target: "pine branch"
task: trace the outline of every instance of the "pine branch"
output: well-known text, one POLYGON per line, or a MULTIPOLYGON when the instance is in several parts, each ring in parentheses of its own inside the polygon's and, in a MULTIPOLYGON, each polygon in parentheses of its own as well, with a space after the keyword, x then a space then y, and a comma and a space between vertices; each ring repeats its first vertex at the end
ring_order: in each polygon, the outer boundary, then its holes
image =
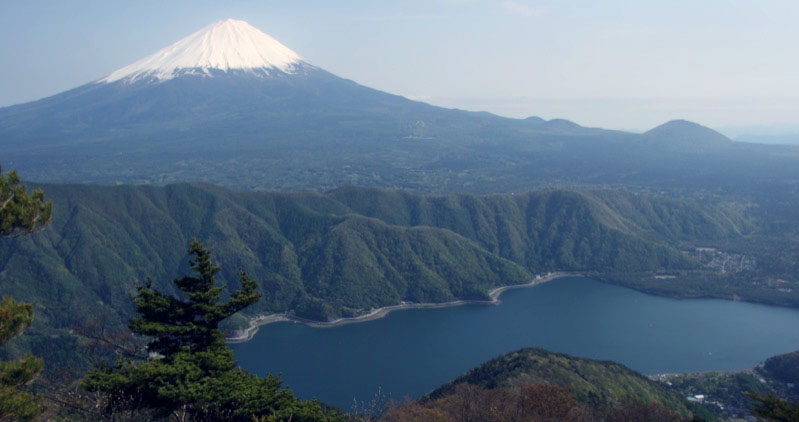
POLYGON ((0 205, 0 211, 2 211, 15 197, 16 196, 12 193, 10 197, 4 201, 2 205, 0 205))
POLYGON ((129 331, 124 330, 108 333, 106 320, 100 317, 99 321, 94 321, 87 326, 78 326, 74 327, 75 333, 84 338, 111 347, 118 355, 135 360, 143 360, 149 356, 145 353, 143 344, 133 339, 129 331))

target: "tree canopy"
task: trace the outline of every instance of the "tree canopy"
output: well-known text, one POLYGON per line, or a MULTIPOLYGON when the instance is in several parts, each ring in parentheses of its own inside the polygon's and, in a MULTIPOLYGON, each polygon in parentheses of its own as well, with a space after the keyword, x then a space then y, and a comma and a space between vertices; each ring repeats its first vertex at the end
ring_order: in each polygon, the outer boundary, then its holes
MULTIPOLYGON (((22 185, 16 172, 12 170, 5 177, 0 167, 0 237, 28 233, 50 221, 53 204, 44 202, 44 191, 36 190, 29 196, 24 185, 22 185)), ((0 361, 0 420, 30 420, 41 412, 41 406, 37 398, 22 389, 39 375, 44 365, 42 359, 29 354, 21 359, 9 361, 0 361)), ((33 323, 33 305, 25 303, 19 303, 6 296, 0 303, 0 346, 4 345, 33 323)))
POLYGON ((0 236, 5 236, 28 233, 47 224, 50 220, 52 213, 52 203, 44 201, 44 192, 40 189, 36 189, 29 195, 26 188, 22 183, 15 170, 9 171, 7 175, 2 175, 2 168, 0 168, 0 236))
MULTIPOLYGON (((28 355, 20 359, 9 361, 0 361, 0 420, 16 420, 25 421, 30 420, 39 414, 41 410, 40 402, 31 394, 21 389, 31 382, 43 370, 43 360, 32 355, 28 355)), ((0 303, 0 346, 5 344, 20 333, 33 322, 33 305, 24 303, 19 303, 6 296, 0 303)))
POLYGON ((198 241, 194 239, 188 252, 194 257, 191 266, 197 276, 184 276, 173 281, 181 293, 179 298, 155 290, 149 282, 138 287, 134 302, 139 315, 131 321, 129 327, 134 334, 148 338, 147 350, 148 358, 139 360, 120 360, 115 365, 93 370, 84 378, 83 385, 88 390, 109 395, 107 412, 142 409, 152 412, 153 418, 171 418, 178 420, 251 421, 258 418, 265 420, 319 421, 327 419, 318 403, 299 401, 290 391, 281 388, 281 381, 273 376, 261 378, 249 374, 237 367, 219 326, 220 322, 260 299, 256 283, 243 272, 239 273, 240 288, 231 294, 228 302, 222 302, 222 287, 217 285, 215 276, 221 269, 212 263, 210 252, 198 241))

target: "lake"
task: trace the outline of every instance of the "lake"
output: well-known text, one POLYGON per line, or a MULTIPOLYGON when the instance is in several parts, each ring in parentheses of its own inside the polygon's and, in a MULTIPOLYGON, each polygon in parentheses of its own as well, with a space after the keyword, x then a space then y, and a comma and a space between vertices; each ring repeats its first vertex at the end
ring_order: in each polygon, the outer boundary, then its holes
POLYGON ((645 374, 714 370, 737 370, 750 368, 772 355, 799 349, 799 310, 746 303, 707 299, 679 300, 653 296, 579 277, 567 277, 533 287, 507 291, 501 296, 502 304, 497 306, 475 305, 435 309, 415 309, 393 312, 383 319, 328 328, 313 328, 301 324, 285 322, 263 326, 251 342, 232 345, 239 363, 244 369, 257 374, 281 374, 286 385, 302 398, 313 398, 350 410, 354 400, 370 401, 380 389, 384 395, 396 400, 418 397, 486 360, 523 347, 539 347, 576 356, 617 361, 645 374))

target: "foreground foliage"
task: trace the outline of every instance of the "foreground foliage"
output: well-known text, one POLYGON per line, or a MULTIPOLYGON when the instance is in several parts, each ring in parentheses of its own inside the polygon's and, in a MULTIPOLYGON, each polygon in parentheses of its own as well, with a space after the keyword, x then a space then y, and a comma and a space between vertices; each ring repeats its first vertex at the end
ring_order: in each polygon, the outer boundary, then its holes
POLYGON ((461 376, 431 392, 424 400, 436 400, 448 396, 462 384, 474 385, 489 389, 503 388, 521 385, 546 383, 567 388, 576 400, 592 409, 610 409, 628 401, 659 406, 687 419, 691 414, 682 398, 662 384, 652 381, 622 365, 614 362, 578 358, 567 355, 534 348, 527 348, 502 355, 470 370, 461 376))
POLYGON ((687 420, 656 403, 645 403, 629 399, 611 407, 594 408, 579 401, 576 395, 567 388, 546 384, 525 384, 518 386, 490 389, 468 384, 459 384, 445 395, 422 403, 410 403, 390 409, 384 418, 385 422, 468 422, 472 421, 489 422, 591 422, 595 421, 618 422, 677 422, 687 420))
MULTIPOLYGON (((36 189, 30 197, 15 171, 11 171, 5 177, 0 168, 0 237, 29 233, 49 222, 53 204, 43 202, 44 192, 36 189)), ((36 378, 43 369, 43 360, 30 354, 20 359, 11 361, 0 361, 0 420, 29 420, 38 415, 42 409, 38 399, 22 389, 36 378)), ((26 303, 19 303, 9 297, 5 297, 0 304, 0 346, 4 345, 33 323, 33 305, 26 303)))
POLYGON ((186 276, 173 281, 186 300, 157 291, 148 283, 139 287, 134 300, 139 316, 131 321, 130 328, 134 333, 150 339, 147 346, 148 358, 140 360, 120 360, 113 366, 93 370, 84 378, 83 385, 87 391, 105 393, 108 398, 104 412, 106 416, 119 412, 142 411, 157 419, 169 418, 180 421, 252 421, 255 417, 268 421, 315 421, 327 419, 318 403, 297 400, 290 391, 281 388, 280 380, 272 376, 261 378, 250 375, 238 368, 219 328, 220 322, 258 300, 257 284, 244 273, 239 273, 240 288, 233 293, 227 302, 221 302, 222 287, 216 284, 215 276, 221 269, 212 263, 210 254, 199 241, 194 240, 189 251, 194 257, 191 267, 198 275, 194 277, 186 276))
MULTIPOLYGON (((34 379, 43 370, 43 360, 32 355, 28 355, 18 360, 12 361, 0 361, 0 421, 13 420, 27 421, 38 415, 41 411, 41 406, 37 398, 22 389, 34 379)), ((5 344, 31 324, 33 320, 33 308, 31 304, 19 303, 7 297, 0 304, 0 346, 5 344)))
POLYGON ((35 189, 30 196, 15 170, 9 171, 7 175, 2 175, 2 168, 0 168, 0 236, 5 236, 28 233, 47 224, 50 220, 52 213, 52 203, 44 202, 44 192, 40 189, 35 189))

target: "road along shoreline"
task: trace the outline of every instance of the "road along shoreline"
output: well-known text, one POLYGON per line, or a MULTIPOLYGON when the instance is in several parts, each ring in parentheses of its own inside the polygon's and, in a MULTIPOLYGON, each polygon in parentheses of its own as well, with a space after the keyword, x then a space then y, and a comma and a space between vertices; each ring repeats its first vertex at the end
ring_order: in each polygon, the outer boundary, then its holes
POLYGON ((244 343, 250 341, 258 331, 261 326, 279 322, 289 322, 300 323, 317 328, 330 328, 342 325, 365 322, 382 318, 394 311, 409 309, 429 309, 450 307, 474 304, 491 305, 497 305, 501 303, 500 297, 505 291, 515 289, 533 287, 563 277, 582 275, 574 272, 553 272, 543 276, 538 276, 529 282, 524 284, 503 286, 492 289, 488 294, 490 300, 461 300, 439 303, 404 303, 374 309, 367 313, 356 317, 342 318, 324 322, 311 320, 284 313, 267 314, 254 317, 249 322, 249 327, 232 337, 225 339, 229 343, 244 343))

